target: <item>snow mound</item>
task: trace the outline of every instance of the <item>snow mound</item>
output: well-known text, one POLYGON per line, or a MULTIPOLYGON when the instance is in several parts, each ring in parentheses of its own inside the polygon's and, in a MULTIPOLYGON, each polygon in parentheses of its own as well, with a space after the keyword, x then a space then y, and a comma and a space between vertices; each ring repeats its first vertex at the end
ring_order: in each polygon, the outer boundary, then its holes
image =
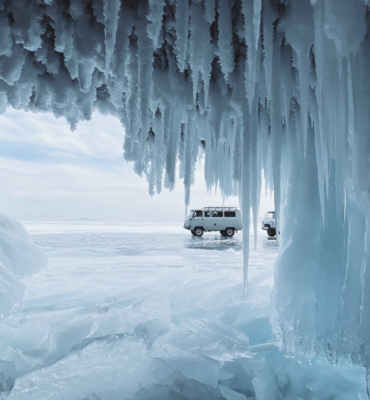
POLYGON ((47 264, 47 260, 44 254, 31 240, 25 228, 20 223, 13 219, 0 213, 0 316, 4 317, 8 315, 14 306, 21 305, 24 291, 24 286, 20 278, 37 272, 47 264))

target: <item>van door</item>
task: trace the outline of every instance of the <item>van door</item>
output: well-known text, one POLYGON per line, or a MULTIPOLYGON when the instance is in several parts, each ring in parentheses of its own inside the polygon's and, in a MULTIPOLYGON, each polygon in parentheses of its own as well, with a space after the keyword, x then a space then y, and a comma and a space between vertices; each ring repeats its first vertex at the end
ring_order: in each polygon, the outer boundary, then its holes
POLYGON ((193 216, 193 221, 192 225, 195 227, 204 227, 204 225, 203 212, 200 210, 195 210, 193 216))
POLYGON ((212 229, 213 225, 213 218, 211 216, 211 211, 204 211, 204 229, 207 230, 214 230, 212 229))
POLYGON ((224 227, 224 223, 223 212, 221 211, 205 211, 204 226, 204 230, 216 231, 222 230, 226 227, 224 227))

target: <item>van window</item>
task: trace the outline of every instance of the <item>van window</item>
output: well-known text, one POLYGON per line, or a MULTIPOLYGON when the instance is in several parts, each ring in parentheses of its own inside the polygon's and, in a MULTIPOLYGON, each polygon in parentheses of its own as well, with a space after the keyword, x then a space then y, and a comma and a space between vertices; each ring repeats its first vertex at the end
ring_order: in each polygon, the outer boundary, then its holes
POLYGON ((223 217, 223 212, 221 211, 211 211, 211 216, 214 217, 223 217))
POLYGON ((196 210, 193 215, 193 217, 202 217, 202 211, 200 211, 196 210))
POLYGON ((236 212, 234 211, 225 211, 225 217, 236 217, 236 212))
POLYGON ((209 211, 205 211, 205 217, 210 217, 211 216, 211 212, 209 211))

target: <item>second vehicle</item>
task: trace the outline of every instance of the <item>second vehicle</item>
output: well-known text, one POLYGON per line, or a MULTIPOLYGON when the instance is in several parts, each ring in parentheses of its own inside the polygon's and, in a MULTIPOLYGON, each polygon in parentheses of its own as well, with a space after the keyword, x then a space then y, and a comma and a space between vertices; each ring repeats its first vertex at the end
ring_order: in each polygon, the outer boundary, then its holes
POLYGON ((276 231, 275 216, 275 212, 273 211, 269 211, 265 216, 265 217, 262 222, 262 229, 267 231, 268 236, 272 237, 276 236, 276 231))

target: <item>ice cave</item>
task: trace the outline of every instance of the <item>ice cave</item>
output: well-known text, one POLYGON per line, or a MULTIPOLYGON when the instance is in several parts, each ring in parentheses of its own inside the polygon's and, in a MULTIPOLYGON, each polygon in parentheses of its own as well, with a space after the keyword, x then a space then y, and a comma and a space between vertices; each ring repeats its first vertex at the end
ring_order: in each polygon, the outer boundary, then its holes
MULTIPOLYGON (((14 314, 23 302, 24 278, 38 272, 46 265, 46 258, 19 223, 5 216, 0 216, 0 399, 239 399, 366 399, 370 392, 370 2, 361 0, 0 0, 0 113, 10 108, 35 113, 49 113, 67 120, 72 130, 95 111, 117 117, 126 131, 123 146, 123 159, 133 163, 136 174, 146 177, 151 195, 184 183, 186 207, 189 203, 199 149, 204 150, 206 186, 219 188, 225 196, 238 195, 243 215, 243 296, 251 290, 248 267, 256 233, 262 183, 274 193, 279 249, 273 272, 274 284, 267 306, 272 338, 250 344, 247 335, 234 328, 229 305, 220 321, 192 319, 195 314, 203 316, 201 308, 163 322, 163 317, 136 322, 115 307, 99 338, 90 332, 97 323, 74 319, 64 330, 50 332, 46 316, 19 329, 14 314), (98 387, 103 371, 110 363, 118 365, 119 374, 98 387), (56 376, 70 376, 63 389, 50 382, 56 376), (97 358, 93 368, 86 362, 88 349, 97 358), (75 382, 71 371, 80 369, 85 375, 75 382), (181 181, 176 183, 176 169, 179 165, 181 181), (75 359, 69 365, 63 363, 67 356, 75 359), (127 389, 136 378, 137 388, 127 389), (48 351, 42 338, 48 335, 48 351), (15 341, 24 343, 16 348, 15 341)), ((238 319, 256 314, 253 302, 237 311, 238 319)), ((152 306, 153 312, 167 308, 160 300, 152 306)), ((257 337, 266 327, 255 324, 257 337)), ((217 295, 211 302, 225 301, 217 295)))

